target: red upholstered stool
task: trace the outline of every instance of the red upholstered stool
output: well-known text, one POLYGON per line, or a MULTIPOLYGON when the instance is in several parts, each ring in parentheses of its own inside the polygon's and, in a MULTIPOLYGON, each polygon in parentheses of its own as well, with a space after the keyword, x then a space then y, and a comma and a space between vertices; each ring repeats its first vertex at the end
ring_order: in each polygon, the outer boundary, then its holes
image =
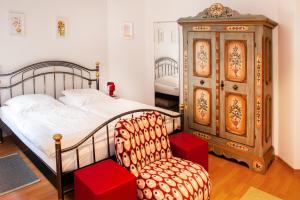
POLYGON ((188 133, 184 132, 172 135, 169 137, 172 151, 174 156, 182 158, 188 160, 192 161, 201 165, 208 171, 208 142, 202 140, 198 137, 188 133))
POLYGON ((118 164, 111 160, 107 160, 102 162, 101 162, 79 170, 74 173, 74 184, 75 200, 118 200, 120 199, 125 200, 132 200, 137 198, 136 177, 118 164))

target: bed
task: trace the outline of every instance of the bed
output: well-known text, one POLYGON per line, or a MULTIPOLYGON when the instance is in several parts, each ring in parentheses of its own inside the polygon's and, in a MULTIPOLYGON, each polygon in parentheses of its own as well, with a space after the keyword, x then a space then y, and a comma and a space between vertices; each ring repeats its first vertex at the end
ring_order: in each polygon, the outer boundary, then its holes
POLYGON ((155 92, 161 94, 162 94, 179 97, 179 69, 177 61, 171 58, 167 57, 162 57, 156 60, 155 61, 155 92))
MULTIPOLYGON (((6 105, 1 107, 0 112, 0 124, 1 128, 0 137, 2 143, 2 130, 11 134, 16 143, 27 156, 41 171, 57 189, 58 193, 58 199, 63 199, 66 192, 70 191, 70 185, 73 181, 73 175, 74 171, 84 167, 101 161, 108 158, 114 158, 114 142, 113 133, 115 121, 123 117, 138 115, 143 112, 156 110, 162 113, 168 120, 167 126, 169 131, 173 133, 179 130, 183 125, 182 114, 169 112, 139 103, 122 99, 114 99, 104 95, 99 91, 99 64, 93 70, 73 63, 62 61, 48 61, 31 65, 20 69, 14 72, 6 74, 0 74, 1 82, 0 92, 1 102, 15 100, 17 96, 21 98, 29 96, 33 98, 39 97, 38 106, 31 107, 25 111, 14 110, 17 106, 6 105), (78 91, 98 92, 94 102, 91 97, 83 94, 75 95, 80 100, 84 99, 84 104, 77 104, 72 95, 71 102, 68 94, 61 95, 62 91, 67 91, 69 87, 71 92, 78 91), (19 90, 15 90, 18 86, 19 90), (60 102, 56 100, 60 98, 60 102)), ((24 98, 18 101, 24 103, 24 98)), ((25 105, 31 105, 30 102, 25 105)))

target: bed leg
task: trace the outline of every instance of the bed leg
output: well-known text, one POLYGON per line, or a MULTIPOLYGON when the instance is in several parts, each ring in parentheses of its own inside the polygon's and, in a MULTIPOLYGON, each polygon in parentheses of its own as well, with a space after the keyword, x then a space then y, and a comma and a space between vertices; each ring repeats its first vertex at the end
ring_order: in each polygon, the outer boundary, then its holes
POLYGON ((53 138, 55 142, 56 161, 56 165, 57 179, 57 184, 56 184, 58 195, 58 200, 63 200, 64 198, 64 194, 62 180, 62 167, 61 150, 61 143, 62 135, 60 134, 55 134, 53 137, 53 138))
POLYGON ((183 131, 184 131, 184 115, 185 105, 184 104, 180 104, 180 108, 179 106, 180 110, 180 116, 181 114, 180 119, 180 130, 183 131))

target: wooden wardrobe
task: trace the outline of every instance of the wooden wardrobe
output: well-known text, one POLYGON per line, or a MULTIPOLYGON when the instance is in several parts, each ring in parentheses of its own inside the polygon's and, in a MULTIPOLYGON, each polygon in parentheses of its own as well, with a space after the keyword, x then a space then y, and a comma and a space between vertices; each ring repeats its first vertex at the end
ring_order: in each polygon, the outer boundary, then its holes
POLYGON ((183 27, 183 98, 185 106, 185 130, 194 134, 209 142, 209 150, 229 158, 244 162, 253 170, 264 173, 274 158, 274 150, 272 146, 272 30, 278 24, 262 15, 243 15, 217 2, 194 17, 181 18, 177 21, 183 27))

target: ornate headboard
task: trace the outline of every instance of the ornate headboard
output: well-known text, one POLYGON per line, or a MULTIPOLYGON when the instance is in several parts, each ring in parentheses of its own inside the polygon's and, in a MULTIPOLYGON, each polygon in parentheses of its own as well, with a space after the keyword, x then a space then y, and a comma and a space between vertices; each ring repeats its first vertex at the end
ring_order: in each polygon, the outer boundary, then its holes
POLYGON ((90 88, 94 87, 99 90, 99 62, 96 63, 96 68, 92 69, 71 62, 63 61, 45 61, 43 62, 35 63, 25 67, 19 69, 10 73, 0 74, 0 105, 4 101, 15 96, 27 94, 33 94, 40 93, 52 95, 55 99, 60 95, 61 91, 70 88, 90 88))
POLYGON ((179 70, 178 63, 177 61, 169 57, 162 57, 155 60, 155 79, 157 79, 166 76, 173 76, 177 74, 179 74, 179 70))

